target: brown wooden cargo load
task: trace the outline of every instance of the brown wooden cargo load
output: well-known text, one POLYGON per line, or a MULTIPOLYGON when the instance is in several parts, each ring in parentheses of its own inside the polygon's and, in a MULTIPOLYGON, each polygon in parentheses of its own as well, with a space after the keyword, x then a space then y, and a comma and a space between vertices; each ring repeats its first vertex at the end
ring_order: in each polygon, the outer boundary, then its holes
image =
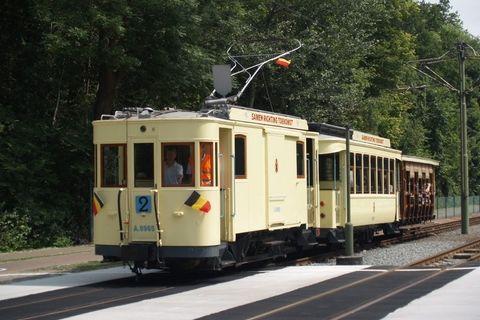
POLYGON ((439 164, 439 162, 431 159, 422 158, 404 155, 402 159, 400 174, 401 187, 400 192, 400 219, 402 224, 411 224, 423 222, 434 219, 435 195, 435 169, 439 164))

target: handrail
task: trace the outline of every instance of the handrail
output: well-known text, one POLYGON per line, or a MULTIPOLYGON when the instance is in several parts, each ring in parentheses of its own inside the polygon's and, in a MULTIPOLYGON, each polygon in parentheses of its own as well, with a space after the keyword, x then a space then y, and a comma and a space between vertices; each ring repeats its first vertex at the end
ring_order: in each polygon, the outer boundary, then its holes
POLYGON ((232 191, 232 198, 233 196, 232 203, 232 211, 231 216, 234 217, 235 217, 236 213, 236 192, 235 194, 236 189, 235 184, 236 184, 235 171, 235 155, 233 154, 230 156, 232 160, 233 158, 232 165, 233 176, 232 191))
MULTIPOLYGON (((306 185, 307 193, 307 208, 310 209, 314 206, 312 204, 311 193, 311 189, 314 189, 309 186, 309 182, 311 178, 310 161, 310 160, 307 155, 306 161, 307 165, 307 171, 306 185)), ((313 182, 313 179, 312 180, 313 182)))
POLYGON ((158 197, 158 191, 157 189, 153 189, 149 191, 154 194, 154 201, 153 199, 154 204, 154 210, 156 223, 159 240, 161 240, 161 232, 159 218, 157 203, 158 197))
POLYGON ((224 188, 220 188, 221 208, 220 206, 220 218, 224 218, 225 217, 226 205, 226 189, 224 188))
POLYGON ((119 226, 120 238, 120 239, 122 243, 124 239, 123 234, 123 227, 121 213, 121 195, 124 190, 125 190, 124 188, 120 188, 118 192, 117 199, 117 209, 119 226))

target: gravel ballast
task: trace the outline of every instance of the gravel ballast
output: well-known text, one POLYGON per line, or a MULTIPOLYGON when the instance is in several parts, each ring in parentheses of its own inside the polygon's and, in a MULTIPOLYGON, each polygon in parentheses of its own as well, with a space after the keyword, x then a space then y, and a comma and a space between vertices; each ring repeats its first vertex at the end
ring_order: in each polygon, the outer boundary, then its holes
POLYGON ((476 239, 480 238, 480 225, 470 227, 468 235, 462 235, 460 229, 448 232, 436 234, 429 237, 413 241, 392 245, 388 247, 378 248, 368 250, 364 250, 361 254, 363 257, 363 264, 377 266, 399 266, 406 265, 456 247, 476 239))

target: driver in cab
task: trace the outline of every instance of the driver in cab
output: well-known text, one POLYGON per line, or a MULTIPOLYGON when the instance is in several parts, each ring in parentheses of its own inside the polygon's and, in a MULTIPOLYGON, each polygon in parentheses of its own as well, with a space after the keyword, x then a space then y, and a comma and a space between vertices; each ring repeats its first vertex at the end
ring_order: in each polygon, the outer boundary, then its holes
POLYGON ((164 162, 164 166, 163 183, 165 186, 169 186, 182 184, 183 174, 183 167, 176 161, 177 153, 174 147, 166 150, 166 161, 164 162))

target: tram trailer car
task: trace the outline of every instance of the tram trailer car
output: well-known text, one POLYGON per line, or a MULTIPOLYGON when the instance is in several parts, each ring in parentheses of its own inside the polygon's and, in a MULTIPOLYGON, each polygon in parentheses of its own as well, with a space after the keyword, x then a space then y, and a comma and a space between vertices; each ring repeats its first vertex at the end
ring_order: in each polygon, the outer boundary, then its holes
MULTIPOLYGON (((301 118, 224 104, 220 107, 197 111, 139 109, 135 112, 126 111, 104 116, 99 120, 93 122, 95 159, 94 216, 94 241, 97 254, 133 263, 132 270, 137 273, 142 268, 197 268, 217 269, 245 261, 281 257, 291 252, 311 248, 321 242, 343 242, 343 227, 346 219, 345 202, 345 141, 331 125, 309 124, 301 118)), ((351 187, 352 220, 358 237, 369 238, 378 229, 393 233, 403 217, 400 213, 400 166, 402 159, 401 151, 390 148, 390 140, 356 131, 351 131, 351 187)))

